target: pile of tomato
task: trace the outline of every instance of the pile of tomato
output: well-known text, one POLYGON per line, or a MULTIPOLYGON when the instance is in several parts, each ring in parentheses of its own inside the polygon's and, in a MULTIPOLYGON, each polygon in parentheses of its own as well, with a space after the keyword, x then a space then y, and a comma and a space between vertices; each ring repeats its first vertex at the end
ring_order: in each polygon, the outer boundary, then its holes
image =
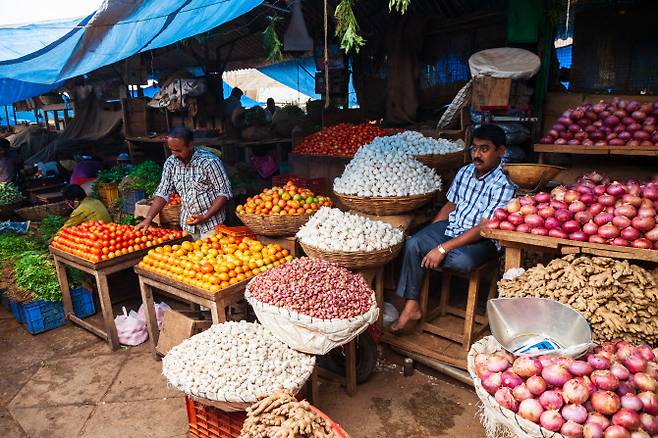
POLYGON ((166 207, 170 207, 172 206, 179 205, 181 202, 181 198, 179 194, 177 193, 173 193, 169 198, 169 200, 167 204, 166 203, 166 207))
POLYGON ((109 260, 132 252, 162 244, 168 241, 184 237, 187 233, 183 231, 179 231, 160 228, 150 228, 146 230, 135 231, 134 226, 111 223, 106 223, 102 221, 90 221, 74 227, 64 227, 55 236, 51 244, 55 248, 73 254, 81 258, 94 262, 109 260))
POLYGON ((256 196, 247 198, 246 203, 236 208, 237 213, 242 214, 275 215, 292 215, 311 214, 318 210, 321 206, 331 206, 332 202, 329 197, 321 196, 317 196, 310 190, 305 188, 297 187, 292 181, 288 181, 283 187, 276 187, 268 188, 256 196))
POLYGON ((277 244, 265 245, 259 241, 248 237, 237 237, 218 235, 212 235, 207 238, 192 242, 186 241, 176 245, 166 245, 157 247, 149 251, 139 264, 143 268, 173 279, 214 293, 235 284, 248 279, 293 259, 289 252, 277 244))
POLYGON ((379 136, 387 136, 392 134, 392 131, 380 128, 376 125, 367 123, 355 125, 343 123, 337 125, 325 128, 318 132, 308 136, 302 142, 293 148, 293 152, 301 154, 326 155, 345 157, 353 157, 356 152, 362 145, 370 143, 375 138, 379 136))

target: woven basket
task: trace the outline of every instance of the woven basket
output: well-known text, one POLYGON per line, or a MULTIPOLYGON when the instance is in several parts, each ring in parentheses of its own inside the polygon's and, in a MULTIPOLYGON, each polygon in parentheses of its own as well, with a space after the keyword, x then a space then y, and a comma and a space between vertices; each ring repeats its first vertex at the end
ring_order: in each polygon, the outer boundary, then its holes
POLYGON ((363 269, 376 267, 384 265, 393 260, 399 253, 404 243, 404 240, 390 248, 369 252, 355 252, 333 251, 325 251, 305 244, 300 240, 299 242, 306 255, 338 264, 338 265, 348 269, 363 269))
POLYGON ((334 194, 346 208, 363 213, 380 216, 398 215, 413 211, 419 207, 429 202, 434 196, 436 192, 426 193, 428 194, 394 197, 367 197, 352 195, 341 194, 334 191, 334 194))
POLYGON ((118 184, 110 183, 99 183, 97 186, 97 190, 99 198, 104 205, 108 207, 118 200, 120 196, 120 193, 118 188, 118 184))
POLYGON ((20 217, 26 220, 37 222, 42 221, 47 215, 68 216, 72 210, 66 201, 59 202, 18 209, 16 212, 20 217))
POLYGON ((440 155, 435 154, 433 155, 419 155, 414 157, 415 159, 428 167, 435 169, 439 173, 457 169, 464 164, 464 152, 462 151, 440 155))
POLYGON ((180 220, 181 208, 180 202, 179 204, 167 206, 164 207, 159 214, 160 222, 161 224, 174 225, 179 225, 180 220))
POLYGON ((273 237, 282 236, 292 236, 308 221, 312 214, 292 215, 267 215, 245 214, 237 214, 236 212, 237 217, 254 232, 257 234, 273 237))

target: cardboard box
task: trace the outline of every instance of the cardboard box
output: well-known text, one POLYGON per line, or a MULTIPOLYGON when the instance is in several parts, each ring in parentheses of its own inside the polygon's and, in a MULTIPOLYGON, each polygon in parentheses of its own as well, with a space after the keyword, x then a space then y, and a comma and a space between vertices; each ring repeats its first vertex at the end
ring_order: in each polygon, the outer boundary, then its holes
POLYGON ((203 319, 203 315, 199 312, 193 311, 175 310, 167 310, 164 314, 164 318, 157 345, 156 350, 158 354, 165 355, 175 346, 179 344, 188 338, 207 329, 212 325, 212 321, 203 319))

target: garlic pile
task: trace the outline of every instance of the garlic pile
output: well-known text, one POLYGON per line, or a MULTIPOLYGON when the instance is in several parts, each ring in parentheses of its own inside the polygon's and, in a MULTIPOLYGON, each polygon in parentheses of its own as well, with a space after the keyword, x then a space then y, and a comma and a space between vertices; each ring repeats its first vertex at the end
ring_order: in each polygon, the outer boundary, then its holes
POLYGON ((312 372, 316 357, 295 351, 275 338, 270 331, 259 324, 240 321, 212 325, 209 329, 186 340, 171 350, 163 359, 163 372, 169 383, 187 394, 217 401, 238 402, 255 402, 258 396, 272 393, 280 388, 296 390, 304 384, 312 372))
POLYGON ((389 248, 401 242, 403 238, 402 231, 384 222, 371 220, 362 216, 343 212, 335 208, 322 207, 297 233, 297 237, 305 244, 326 251, 367 252, 389 248))
POLYGON ((363 151, 374 152, 380 154, 392 153, 398 155, 408 155, 412 156, 425 155, 442 155, 464 151, 464 144, 462 140, 452 141, 441 138, 437 139, 430 137, 426 137, 419 132, 410 130, 390 136, 382 137, 376 137, 372 142, 361 147, 356 155, 363 151))
POLYGON ((333 187, 336 193, 361 196, 381 196, 385 197, 417 195, 435 192, 441 189, 441 179, 435 171, 409 156, 386 153, 382 154, 372 150, 360 150, 348 164, 341 176, 335 179, 333 187))

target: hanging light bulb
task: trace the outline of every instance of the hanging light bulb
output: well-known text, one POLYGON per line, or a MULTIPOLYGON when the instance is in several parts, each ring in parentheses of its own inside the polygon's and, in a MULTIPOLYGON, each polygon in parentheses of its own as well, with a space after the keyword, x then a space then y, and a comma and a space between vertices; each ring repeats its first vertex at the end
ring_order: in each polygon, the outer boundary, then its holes
POLYGON ((307 52, 313 50, 313 41, 308 32, 303 15, 301 4, 302 0, 289 0, 288 5, 292 11, 291 18, 288 27, 285 32, 284 37, 284 51, 307 52))

